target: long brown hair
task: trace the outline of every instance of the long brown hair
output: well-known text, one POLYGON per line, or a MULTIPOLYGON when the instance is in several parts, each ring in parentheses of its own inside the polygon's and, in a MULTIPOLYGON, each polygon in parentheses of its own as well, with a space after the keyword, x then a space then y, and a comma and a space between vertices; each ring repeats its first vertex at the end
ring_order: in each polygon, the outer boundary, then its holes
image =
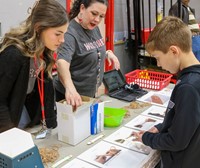
POLYGON ((12 28, 11 29, 11 30, 5 34, 2 40, 0 52, 1 52, 6 48, 11 45, 13 45, 17 47, 25 56, 32 57, 36 57, 39 61, 40 59, 40 69, 42 69, 46 66, 44 61, 39 58, 44 51, 46 56, 47 54, 49 65, 48 63, 48 67, 45 68, 48 72, 50 78, 51 74, 52 68, 55 62, 53 58, 53 54, 54 52, 45 47, 40 38, 40 34, 45 30, 49 28, 62 26, 67 23, 68 23, 68 19, 67 14, 65 9, 60 3, 55 0, 37 0, 33 6, 32 8, 29 8, 30 12, 31 12, 27 19, 18 26, 20 27, 12 28), (36 27, 37 24, 37 33, 35 28, 36 27))

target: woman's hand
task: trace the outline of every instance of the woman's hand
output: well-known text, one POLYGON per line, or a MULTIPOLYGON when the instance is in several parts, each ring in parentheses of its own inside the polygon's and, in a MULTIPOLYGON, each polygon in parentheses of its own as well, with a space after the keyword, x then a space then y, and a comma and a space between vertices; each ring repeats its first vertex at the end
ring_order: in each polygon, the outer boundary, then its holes
POLYGON ((110 67, 113 61, 114 67, 117 71, 118 70, 120 69, 120 63, 118 59, 114 53, 110 50, 107 50, 106 53, 109 65, 110 67))
POLYGON ((66 61, 62 59, 58 59, 60 60, 57 60, 57 69, 60 80, 63 85, 65 89, 65 97, 67 104, 72 105, 73 107, 73 111, 75 111, 81 104, 82 106, 82 100, 80 96, 75 87, 71 78, 71 74, 69 68, 70 70, 70 64, 66 61))
POLYGON ((66 89, 65 96, 67 104, 72 105, 73 109, 73 111, 76 111, 77 108, 82 105, 82 101, 81 97, 77 91, 76 90, 72 90, 66 89))

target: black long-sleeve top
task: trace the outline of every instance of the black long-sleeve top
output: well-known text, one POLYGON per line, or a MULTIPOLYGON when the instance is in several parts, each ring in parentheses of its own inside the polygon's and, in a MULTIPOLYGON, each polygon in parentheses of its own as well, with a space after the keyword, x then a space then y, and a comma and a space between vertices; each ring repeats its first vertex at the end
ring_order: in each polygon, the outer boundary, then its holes
MULTIPOLYGON (((34 88, 32 92, 28 95, 26 94, 28 85, 29 78, 30 64, 30 58, 23 55, 20 50, 13 46, 8 46, 4 51, 0 53, 0 132, 4 131, 10 128, 18 126, 24 104, 27 109, 31 119, 30 127, 31 126, 39 123, 41 119, 41 108, 39 94, 38 90, 37 79, 36 80, 34 88)), ((45 92, 44 98, 44 102, 46 117, 46 123, 48 128, 54 128, 57 126, 55 106, 54 95, 54 90, 52 81, 45 72, 44 92, 45 92)))
POLYGON ((200 65, 195 65, 184 69, 181 71, 179 79, 172 93, 170 100, 163 123, 157 126, 159 133, 153 134, 155 133, 146 132, 142 137, 143 143, 153 148, 161 151, 161 160, 163 164, 164 168, 194 168, 200 166, 200 158, 199 160, 200 152, 200 65))

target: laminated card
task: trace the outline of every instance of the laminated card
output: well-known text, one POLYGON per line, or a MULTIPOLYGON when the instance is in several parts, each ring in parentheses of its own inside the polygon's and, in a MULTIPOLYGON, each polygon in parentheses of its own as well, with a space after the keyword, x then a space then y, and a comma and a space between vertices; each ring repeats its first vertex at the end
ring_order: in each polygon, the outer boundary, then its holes
POLYGON ((103 141, 102 141, 97 144, 81 154, 77 157, 80 159, 95 165, 102 168, 131 168, 139 168, 143 166, 141 164, 147 159, 147 155, 137 152, 124 148, 114 144, 103 141))
POLYGON ((165 94, 162 92, 151 91, 149 92, 145 95, 140 98, 136 99, 139 101, 151 103, 151 104, 160 106, 167 107, 168 103, 170 99, 170 95, 169 94, 165 94))
POLYGON ((163 122, 162 121, 161 119, 153 118, 149 116, 141 115, 140 115, 136 117, 127 123, 125 126, 131 128, 144 131, 147 131, 156 125, 163 122))
POLYGON ((166 108, 158 106, 153 105, 153 106, 150 107, 142 113, 140 114, 155 118, 163 120, 165 115, 166 109, 166 108))
POLYGON ((137 140, 136 136, 134 136, 134 133, 138 132, 138 130, 136 130, 129 128, 123 127, 121 128, 106 138, 104 140, 117 145, 127 148, 131 150, 132 150, 143 153, 148 155, 152 150, 151 148, 145 145, 141 142, 137 140))

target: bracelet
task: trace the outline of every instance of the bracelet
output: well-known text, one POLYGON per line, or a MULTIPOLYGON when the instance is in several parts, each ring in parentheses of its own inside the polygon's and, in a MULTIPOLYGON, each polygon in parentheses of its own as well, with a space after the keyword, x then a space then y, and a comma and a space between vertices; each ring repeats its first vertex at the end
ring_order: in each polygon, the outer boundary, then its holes
POLYGON ((113 53, 113 51, 111 50, 107 50, 106 52, 106 56, 108 59, 108 53, 113 53))

